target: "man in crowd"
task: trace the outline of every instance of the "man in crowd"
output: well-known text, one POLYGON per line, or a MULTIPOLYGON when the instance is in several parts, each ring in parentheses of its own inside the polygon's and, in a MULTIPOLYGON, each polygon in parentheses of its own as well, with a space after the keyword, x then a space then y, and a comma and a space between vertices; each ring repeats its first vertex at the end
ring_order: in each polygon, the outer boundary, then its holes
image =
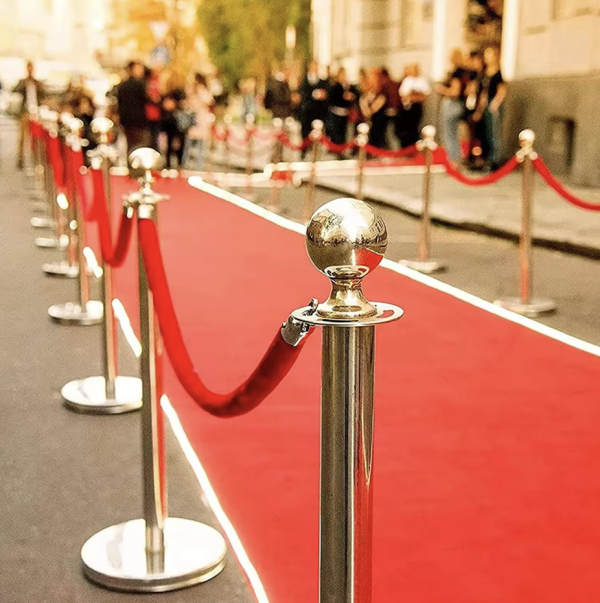
POLYGON ((289 74, 280 67, 272 78, 268 81, 264 104, 265 108, 271 111, 274 118, 284 119, 292 115, 292 96, 289 81, 289 74))
POLYGON ((303 141, 309 135, 312 129, 312 121, 321 119, 324 123, 327 116, 328 104, 328 83, 319 77, 318 70, 318 62, 313 60, 310 63, 305 77, 300 89, 300 94, 301 98, 299 115, 301 123, 303 141))
POLYGON ((34 64, 30 60, 26 65, 27 76, 18 82, 13 91, 21 95, 22 99, 18 115, 20 118, 20 133, 18 145, 17 160, 17 168, 22 170, 24 162, 25 145, 29 124, 30 115, 37 112, 38 106, 44 95, 44 88, 40 81, 34 78, 34 64))
POLYGON ((145 71, 144 65, 139 62, 131 61, 128 66, 129 77, 118 86, 117 93, 117 99, 120 122, 127 141, 128 154, 138 148, 151 146, 151 133, 146 111, 148 100, 146 88, 145 71))

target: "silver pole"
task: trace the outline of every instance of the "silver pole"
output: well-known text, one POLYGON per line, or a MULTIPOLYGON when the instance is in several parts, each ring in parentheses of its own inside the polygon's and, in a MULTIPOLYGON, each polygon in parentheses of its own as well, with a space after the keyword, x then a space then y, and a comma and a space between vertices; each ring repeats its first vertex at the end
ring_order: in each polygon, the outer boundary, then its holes
POLYGON ((425 274, 431 274, 445 270, 445 266, 441 262, 430 259, 431 231, 431 222, 430 211, 431 197, 433 152, 437 147, 435 140, 436 130, 434 126, 429 125, 422 128, 422 138, 418 143, 419 150, 424 154, 425 162, 425 170, 423 178, 422 193, 422 210, 419 228, 418 250, 416 260, 401 260, 400 263, 412 269, 425 274))
MULTIPOLYGON (((148 285, 142 250, 138 245, 140 322, 141 344, 140 371, 142 382, 142 403, 141 418, 144 489, 144 517, 146 529, 146 551, 151 556, 152 564, 162 565, 164 557, 164 536, 163 532, 167 510, 167 491, 164 449, 164 432, 160 404, 161 392, 157 388, 157 373, 160 369, 157 344, 158 332, 155 320, 153 297, 148 285)), ((145 205, 146 215, 141 217, 156 219, 155 209, 150 206, 145 205)))
MULTIPOLYGON (((275 165, 283 161, 283 144, 281 140, 281 136, 283 131, 283 122, 280 118, 275 118, 272 123, 275 137, 271 161, 275 165)), ((280 193, 281 185, 279 180, 275 180, 272 184, 270 203, 270 206, 273 211, 277 211, 279 209, 280 201, 280 193)))
POLYGON ((387 248, 387 231, 382 219, 368 204, 352 199, 339 199, 323 205, 312 217, 307 229, 307 248, 310 259, 317 269, 330 278, 332 288, 329 297, 325 302, 295 311, 291 317, 308 325, 324 327, 322 351, 320 508, 320 560, 319 603, 370 603, 372 587, 373 458, 374 366, 375 325, 401 318, 402 310, 389 304, 371 303, 365 298, 362 289, 362 279, 378 266, 387 248))
POLYGON ((364 196, 364 171, 366 159, 366 146, 368 142, 369 128, 370 130, 369 124, 365 123, 360 123, 357 128, 358 134, 356 140, 359 149, 358 154, 357 194, 357 200, 363 200, 364 196))
POLYGON ((312 153, 310 173, 306 191, 304 214, 305 220, 308 221, 314 209, 317 164, 319 153, 320 141, 323 134, 324 123, 320 120, 315 120, 312 124, 312 130, 310 136, 312 143, 312 153))
MULTIPOLYGON (((223 143, 224 161, 224 168, 227 175, 231 172, 231 165, 230 142, 231 118, 232 117, 228 114, 224 116, 225 139, 223 143)), ((229 176, 227 176, 227 182, 225 188, 227 191, 229 188, 229 176)))
POLYGON ((494 303, 512 311, 530 317, 535 317, 556 312, 556 305, 553 300, 545 298, 533 298, 532 293, 533 271, 532 240, 532 217, 533 211, 534 169, 532 161, 537 155, 533 148, 536 134, 531 130, 524 130, 519 135, 519 142, 521 147, 517 154, 517 158, 523 165, 521 189, 521 231, 519 243, 519 258, 520 278, 519 297, 509 297, 498 299, 494 303))
POLYGON ((254 115, 247 115, 245 124, 246 134, 246 142, 247 146, 246 151, 246 196, 250 195, 252 191, 253 156, 254 156, 254 115))
POLYGON ((323 330, 322 359, 321 438, 320 603, 366 603, 371 601, 372 567, 372 553, 373 484, 372 480, 373 440, 374 352, 375 326, 349 327, 326 326, 323 330))

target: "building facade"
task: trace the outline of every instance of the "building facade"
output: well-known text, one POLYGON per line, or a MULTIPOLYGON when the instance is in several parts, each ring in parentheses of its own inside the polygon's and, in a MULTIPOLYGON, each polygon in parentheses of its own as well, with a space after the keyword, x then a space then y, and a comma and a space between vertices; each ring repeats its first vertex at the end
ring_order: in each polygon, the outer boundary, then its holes
MULTIPOLYGON (((467 50, 491 44, 500 45, 503 75, 509 82, 509 94, 505 108, 505 150, 508 155, 515 149, 518 131, 531 127, 537 135, 536 145, 554 171, 581 185, 600 185, 600 122, 594 118, 594 109, 600 96, 600 0, 432 0, 313 0, 313 48, 315 56, 322 65, 344 65, 355 79, 361 67, 386 66, 398 77, 406 63, 418 61, 431 81, 442 81, 448 72, 450 51, 457 47, 467 50)), ((427 117, 429 121, 436 119, 437 99, 429 101, 427 117)))

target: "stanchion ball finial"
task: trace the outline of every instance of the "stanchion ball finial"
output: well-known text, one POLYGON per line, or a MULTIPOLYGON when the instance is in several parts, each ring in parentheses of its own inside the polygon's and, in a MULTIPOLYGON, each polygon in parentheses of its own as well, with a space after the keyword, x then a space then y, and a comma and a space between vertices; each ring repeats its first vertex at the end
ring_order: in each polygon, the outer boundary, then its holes
POLYGON ((131 177, 137 178, 142 177, 146 172, 155 171, 162 169, 163 159, 160 153, 154 149, 150 148, 138 148, 131 153, 128 158, 131 177))
POLYGON ((521 131, 519 135, 519 141, 522 146, 532 146, 535 140, 535 133, 530 129, 526 129, 521 131))
POLYGON ((307 228, 306 243, 309 257, 316 268, 330 278, 332 285, 332 291, 328 300, 318 307, 317 314, 328 319, 345 321, 374 315, 378 310, 364 298, 360 285, 362 278, 377 267, 383 258, 387 245, 387 231, 384 221, 374 209, 366 203, 354 199, 342 198, 327 203, 315 212, 307 228))
POLYGON ((435 126, 431 125, 427 125, 423 127, 421 131, 423 140, 424 139, 433 141, 435 138, 436 134, 436 130, 435 126))
POLYGON ((105 117, 98 117, 91 121, 91 127, 93 132, 100 135, 105 135, 109 133, 114 127, 114 123, 109 118, 105 117))

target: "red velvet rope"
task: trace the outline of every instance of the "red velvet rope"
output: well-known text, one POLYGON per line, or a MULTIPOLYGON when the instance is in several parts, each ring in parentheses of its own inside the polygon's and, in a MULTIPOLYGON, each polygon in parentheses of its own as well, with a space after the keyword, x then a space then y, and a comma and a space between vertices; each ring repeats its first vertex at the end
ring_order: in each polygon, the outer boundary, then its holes
POLYGON ((279 139, 282 143, 285 146, 292 150, 297 151, 302 151, 307 149, 311 145, 313 141, 308 137, 305 139, 298 145, 294 143, 289 139, 285 133, 280 133, 279 139))
POLYGON ((128 216, 127 208, 123 209, 120 221, 116 244, 113 250, 111 229, 104 184, 104 176, 101 170, 92 169, 94 210, 97 220, 102 257, 105 263, 113 267, 118 267, 122 265, 126 257, 130 244, 133 225, 133 218, 128 216))
POLYGON ((415 154, 418 150, 416 145, 414 145, 394 151, 380 148, 369 144, 365 145, 366 151, 370 154, 377 157, 394 158, 399 158, 411 156, 415 154))
POLYGON ((212 137, 216 140, 222 142, 226 141, 228 137, 228 131, 226 130, 221 134, 220 134, 218 129, 214 124, 211 128, 212 137))
POLYGON ((499 181, 518 168, 519 162, 515 156, 514 156, 496 171, 485 176, 472 178, 465 175, 458 170, 450 160, 445 151, 440 154, 440 160, 445 167, 448 175, 459 182, 469 186, 485 186, 499 181))
POLYGON ((205 386, 194 367, 186 347, 170 294, 155 224, 151 219, 138 219, 138 232, 149 284, 154 297, 154 303, 165 348, 177 377, 186 391, 199 406, 210 414, 219 417, 235 417, 249 412, 258 406, 277 386, 287 374, 298 357, 306 338, 296 347, 287 344, 282 338, 280 328, 265 355, 249 379, 229 394, 217 394, 211 391, 205 386))
POLYGON ((331 152, 337 154, 341 154, 350 149, 355 148, 356 144, 355 140, 344 144, 335 143, 325 136, 322 136, 320 140, 325 147, 331 152))
POLYGON ((594 203, 583 200, 569 192, 556 177, 552 174, 542 158, 538 157, 532 159, 532 163, 536 170, 547 184, 558 194, 568 202, 580 208, 592 211, 600 211, 600 203, 594 203))
POLYGON ((260 140, 273 141, 274 137, 272 131, 268 130, 262 130, 258 128, 254 128, 253 134, 256 138, 260 140))
POLYGON ((72 148, 66 151, 71 156, 70 167, 75 182, 79 200, 82 210, 84 220, 89 221, 95 221, 96 217, 92 200, 90 198, 89 191, 84 173, 83 153, 82 149, 76 150, 72 148))
POLYGON ((65 178, 64 163, 62 155, 58 136, 52 136, 48 133, 47 140, 47 148, 54 181, 56 188, 60 191, 64 189, 65 185, 65 178))

